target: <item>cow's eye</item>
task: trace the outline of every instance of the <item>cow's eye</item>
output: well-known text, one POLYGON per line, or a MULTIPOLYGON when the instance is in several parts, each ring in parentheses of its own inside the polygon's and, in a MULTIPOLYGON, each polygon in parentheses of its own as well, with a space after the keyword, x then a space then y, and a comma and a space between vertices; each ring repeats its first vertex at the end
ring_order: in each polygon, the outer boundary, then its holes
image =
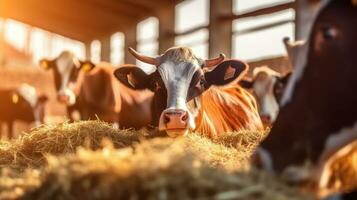
POLYGON ((201 88, 204 87, 205 83, 205 80, 204 79, 200 79, 200 81, 198 81, 195 87, 197 88, 201 88))
POLYGON ((322 34, 324 39, 326 40, 330 40, 336 38, 337 34, 337 30, 334 28, 329 26, 325 26, 321 28, 322 34))

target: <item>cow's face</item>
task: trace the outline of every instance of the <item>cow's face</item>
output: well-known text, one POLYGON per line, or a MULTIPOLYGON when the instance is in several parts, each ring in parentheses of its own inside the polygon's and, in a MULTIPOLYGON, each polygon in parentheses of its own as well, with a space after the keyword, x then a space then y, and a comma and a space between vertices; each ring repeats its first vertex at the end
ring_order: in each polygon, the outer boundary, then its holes
MULTIPOLYGON (((194 130, 197 124, 196 119, 200 110, 200 101, 198 97, 206 90, 213 85, 221 86, 229 83, 236 79, 242 72, 246 70, 246 65, 238 61, 222 62, 225 59, 223 55, 215 59, 205 61, 196 57, 190 49, 177 47, 169 49, 161 56, 154 59, 148 63, 156 65, 156 71, 150 75, 146 75, 139 67, 123 67, 116 70, 115 75, 123 84, 133 89, 143 89, 147 88, 151 90, 155 93, 153 103, 153 125, 158 126, 159 130, 166 131, 168 135, 173 137, 185 135, 190 130, 194 130)), ((137 58, 145 61, 142 56, 131 50, 137 58)))
POLYGON ((45 112, 45 105, 48 99, 45 95, 43 95, 39 96, 35 88, 29 85, 25 84, 22 84, 12 95, 12 103, 17 106, 16 107, 17 110, 27 116, 21 116, 27 119, 31 119, 38 125, 44 122, 45 112))
POLYGON ((280 171, 290 165, 302 165, 307 160, 311 160, 314 164, 320 159, 321 155, 329 149, 331 145, 331 141, 338 142, 343 140, 331 138, 339 138, 341 131, 347 127, 352 127, 357 118, 357 107, 354 106, 357 101, 357 96, 352 88, 357 88, 357 80, 354 74, 357 74, 356 62, 357 36, 357 27, 352 25, 357 24, 357 6, 350 0, 335 0, 330 3, 318 16, 311 33, 309 44, 309 50, 306 67, 304 67, 301 79, 291 79, 296 81, 295 87, 290 91, 285 91, 289 94, 292 94, 290 99, 281 110, 269 136, 263 141, 260 147, 264 153, 261 155, 271 155, 266 157, 270 157, 271 163, 274 169, 280 171))
POLYGON ((278 114, 280 108, 279 107, 280 100, 290 74, 283 76, 279 73, 274 71, 269 68, 265 67, 259 67, 254 70, 254 77, 252 81, 243 81, 238 84, 242 85, 245 89, 251 89, 252 93, 256 97, 258 104, 258 110, 261 118, 264 124, 268 125, 272 124, 275 120, 278 114))
POLYGON ((57 92, 57 98, 60 102, 65 104, 69 106, 76 104, 76 96, 75 92, 76 88, 76 84, 80 71, 90 71, 95 65, 90 62, 82 62, 77 59, 71 52, 63 51, 55 60, 50 60, 44 59, 40 61, 40 66, 47 70, 52 69, 54 73, 55 85, 57 92))

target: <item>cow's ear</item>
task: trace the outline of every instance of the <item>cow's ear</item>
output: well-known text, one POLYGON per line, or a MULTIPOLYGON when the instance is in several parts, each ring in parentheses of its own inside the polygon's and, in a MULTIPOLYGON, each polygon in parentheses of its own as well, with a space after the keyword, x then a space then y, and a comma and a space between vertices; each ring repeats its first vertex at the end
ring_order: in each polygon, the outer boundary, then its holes
POLYGON ((80 69, 85 72, 88 72, 92 70, 95 66, 95 64, 90 61, 86 61, 82 62, 81 60, 80 65, 80 69))
POLYGON ((39 62, 39 66, 43 69, 48 70, 52 68, 53 66, 53 61, 46 59, 41 59, 39 62))
POLYGON ((150 75, 148 75, 140 68, 134 65, 125 65, 115 70, 114 73, 115 77, 123 84, 128 87, 135 90, 139 90, 148 89, 150 85, 150 75))
POLYGON ((222 86, 230 83, 234 81, 238 81, 239 79, 245 75, 248 70, 249 66, 245 63, 241 61, 237 60, 226 60, 220 64, 211 71, 206 72, 205 74, 205 78, 208 85, 209 86, 214 85, 218 86, 222 86))

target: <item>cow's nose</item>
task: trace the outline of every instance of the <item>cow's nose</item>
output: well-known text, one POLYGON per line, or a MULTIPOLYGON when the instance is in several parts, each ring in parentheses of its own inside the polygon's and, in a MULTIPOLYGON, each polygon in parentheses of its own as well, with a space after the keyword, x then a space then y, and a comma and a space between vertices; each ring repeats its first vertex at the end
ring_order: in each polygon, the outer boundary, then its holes
POLYGON ((57 94, 57 100, 62 103, 68 103, 70 98, 68 95, 63 94, 59 94, 58 96, 57 94))
POLYGON ((176 109, 174 110, 169 110, 164 112, 163 115, 164 124, 165 124, 167 129, 184 129, 187 127, 188 117, 188 112, 183 110, 176 109))

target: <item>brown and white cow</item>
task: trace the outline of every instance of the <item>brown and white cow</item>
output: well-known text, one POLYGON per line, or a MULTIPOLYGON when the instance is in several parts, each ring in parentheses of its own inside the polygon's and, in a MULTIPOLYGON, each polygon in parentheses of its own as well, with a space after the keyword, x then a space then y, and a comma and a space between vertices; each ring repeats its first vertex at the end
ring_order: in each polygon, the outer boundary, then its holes
POLYGON ((165 131, 170 137, 182 136, 188 133, 189 130, 196 131, 211 137, 231 131, 248 130, 262 130, 262 124, 257 111, 255 99, 247 91, 236 84, 228 85, 238 79, 246 73, 248 67, 245 63, 235 60, 224 61, 224 55, 222 54, 217 58, 209 60, 203 60, 195 56, 191 49, 184 47, 174 47, 169 49, 162 55, 154 58, 142 55, 130 48, 130 52, 138 59, 144 62, 155 66, 155 71, 149 75, 142 71, 139 67, 133 66, 120 68, 114 72, 118 80, 128 87, 136 90, 149 89, 154 92, 154 98, 152 106, 152 125, 159 128, 160 131, 165 131))
POLYGON ((294 79, 295 85, 288 93, 285 104, 281 110, 269 135, 261 144, 257 152, 266 167, 281 172, 291 166, 300 166, 308 160, 313 164, 318 165, 328 160, 331 155, 350 143, 357 140, 357 96, 353 88, 357 87, 356 73, 357 41, 357 2, 353 0, 332 0, 319 14, 314 24, 308 44, 308 55, 306 61, 306 65, 303 69, 299 79, 294 79))
POLYGON ((13 138, 13 125, 15 121, 21 121, 29 123, 35 123, 36 126, 44 122, 45 112, 45 104, 48 100, 45 95, 38 95, 38 94, 35 88, 27 84, 23 84, 17 88, 11 89, 0 89, 0 121, 7 124, 8 134, 8 138, 13 138))
POLYGON ((70 120, 72 111, 78 111, 82 120, 94 119, 98 118, 107 122, 115 123, 119 123, 120 127, 125 128, 140 128, 148 124, 150 120, 150 112, 151 94, 148 92, 139 92, 131 90, 117 82, 113 75, 115 68, 108 63, 100 63, 95 65, 89 61, 83 62, 78 59, 75 55, 68 51, 64 51, 56 58, 52 60, 40 60, 41 67, 47 69, 52 69, 54 74, 55 85, 57 92, 57 99, 66 105, 70 120))
POLYGON ((288 80, 290 76, 290 73, 283 75, 281 73, 277 72, 266 66, 261 66, 263 67, 258 67, 253 70, 253 80, 243 80, 239 82, 239 86, 240 85, 245 88, 250 90, 256 98, 258 105, 258 109, 260 116, 262 120, 265 125, 271 125, 275 120, 279 112, 280 106, 280 100, 288 80))

